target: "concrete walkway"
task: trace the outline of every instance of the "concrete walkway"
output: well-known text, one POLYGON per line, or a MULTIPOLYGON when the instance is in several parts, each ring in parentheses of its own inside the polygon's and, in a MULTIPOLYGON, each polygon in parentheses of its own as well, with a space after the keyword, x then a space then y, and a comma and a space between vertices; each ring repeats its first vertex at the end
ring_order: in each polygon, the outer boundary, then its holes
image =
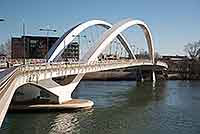
POLYGON ((0 83, 5 79, 10 76, 8 75, 17 68, 15 67, 10 67, 12 68, 1 69, 0 74, 0 83))

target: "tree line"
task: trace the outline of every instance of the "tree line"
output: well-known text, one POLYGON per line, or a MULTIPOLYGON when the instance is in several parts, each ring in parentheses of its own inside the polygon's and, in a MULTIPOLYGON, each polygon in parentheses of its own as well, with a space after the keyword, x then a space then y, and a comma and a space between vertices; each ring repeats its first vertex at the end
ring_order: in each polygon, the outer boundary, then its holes
POLYGON ((198 60, 200 59, 200 39, 199 41, 195 41, 187 44, 187 45, 184 46, 184 51, 186 52, 187 56, 189 56, 191 59, 198 60))

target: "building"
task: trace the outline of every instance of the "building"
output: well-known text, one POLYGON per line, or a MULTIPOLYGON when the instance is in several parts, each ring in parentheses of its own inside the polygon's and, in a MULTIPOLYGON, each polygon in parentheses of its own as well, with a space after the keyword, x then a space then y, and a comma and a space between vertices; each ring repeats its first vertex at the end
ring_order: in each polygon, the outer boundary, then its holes
POLYGON ((71 42, 73 43, 69 44, 62 55, 62 58, 66 61, 78 61, 79 59, 79 46, 78 42, 71 42))
POLYGON ((53 44, 57 41, 58 37, 48 37, 49 38, 45 37, 37 36, 23 36, 21 37, 12 37, 11 42, 11 57, 14 59, 21 58, 25 58, 23 57, 30 59, 44 59, 46 57, 47 51, 48 50, 50 49, 53 44), (49 45, 47 47, 47 44, 49 45), (47 42, 47 41, 48 39, 48 43, 47 42), (25 50, 24 48, 25 46, 25 50))
MULTIPOLYGON (((21 37, 12 37, 11 42, 11 58, 14 59, 24 59, 22 58, 31 59, 46 59, 47 53, 47 52, 52 46, 59 38, 60 37, 48 37, 48 38, 44 36, 23 36, 21 37), (47 45, 48 43, 48 47, 47 45)), ((65 49, 64 53, 62 56, 62 58, 66 61, 72 60, 72 59, 77 61, 79 58, 79 45, 77 42, 73 42, 69 45, 68 45, 67 49, 65 49)))
POLYGON ((177 55, 173 56, 162 56, 161 60, 164 60, 169 61, 167 60, 174 61, 183 61, 188 60, 188 57, 186 56, 182 56, 177 55))

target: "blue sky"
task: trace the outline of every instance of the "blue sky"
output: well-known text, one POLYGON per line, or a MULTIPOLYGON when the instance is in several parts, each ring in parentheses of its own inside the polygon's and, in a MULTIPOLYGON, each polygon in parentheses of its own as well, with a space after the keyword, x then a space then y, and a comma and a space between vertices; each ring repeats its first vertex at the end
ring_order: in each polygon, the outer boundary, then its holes
MULTIPOLYGON (((78 23, 84 21, 92 19, 102 19, 112 23, 116 23, 122 19, 128 18, 141 19, 146 22, 149 26, 152 32, 156 50, 161 54, 165 55, 168 54, 184 54, 183 50, 185 45, 189 42, 195 41, 200 39, 200 0, 0 0, 0 18, 4 18, 7 20, 4 22, 0 22, 0 43, 5 41, 12 36, 17 36, 21 35, 22 31, 22 23, 24 22, 27 28, 26 31, 27 34, 36 35, 41 35, 46 33, 40 33, 39 28, 44 27, 48 25, 52 28, 57 29, 57 33, 50 35, 60 36, 68 29, 78 23)), ((133 37, 129 40, 134 40, 134 37, 138 39, 137 34, 131 34, 131 31, 129 37, 133 37)), ((139 33, 138 36, 142 36, 139 33)))

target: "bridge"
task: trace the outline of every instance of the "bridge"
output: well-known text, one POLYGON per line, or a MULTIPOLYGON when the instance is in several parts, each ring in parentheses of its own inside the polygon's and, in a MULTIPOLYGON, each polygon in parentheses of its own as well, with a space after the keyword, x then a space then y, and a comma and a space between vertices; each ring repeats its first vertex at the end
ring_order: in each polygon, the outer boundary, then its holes
POLYGON ((146 67, 147 66, 152 69, 152 80, 155 81, 155 69, 158 68, 166 69, 168 68, 167 64, 159 61, 155 61, 154 49, 152 36, 150 31, 147 25, 143 21, 130 19, 127 19, 113 25, 112 25, 104 21, 98 20, 93 20, 82 23, 79 24, 69 30, 60 37, 56 43, 52 46, 47 55, 48 57, 48 63, 23 65, 7 70, 3 73, 5 73, 0 79, 0 126, 3 121, 14 94, 17 89, 22 86, 28 84, 43 89, 47 91, 53 96, 52 100, 60 104, 68 101, 72 99, 71 96, 72 93, 83 77, 87 73, 101 71, 123 68, 130 67, 140 68, 142 66, 146 67), (74 38, 78 35, 84 30, 93 25, 98 25, 102 27, 107 29, 93 47, 87 51, 85 55, 76 63, 58 62, 59 58, 67 46, 72 42, 74 38), (134 54, 125 38, 121 33, 128 28, 135 25, 141 27, 144 32, 148 47, 149 53, 149 59, 142 59, 138 60, 134 54), (129 55, 130 59, 102 61, 98 61, 98 57, 103 51, 116 37, 119 40, 129 55), (66 85, 60 85, 51 79, 57 77, 61 77, 65 75, 68 81, 66 85))

